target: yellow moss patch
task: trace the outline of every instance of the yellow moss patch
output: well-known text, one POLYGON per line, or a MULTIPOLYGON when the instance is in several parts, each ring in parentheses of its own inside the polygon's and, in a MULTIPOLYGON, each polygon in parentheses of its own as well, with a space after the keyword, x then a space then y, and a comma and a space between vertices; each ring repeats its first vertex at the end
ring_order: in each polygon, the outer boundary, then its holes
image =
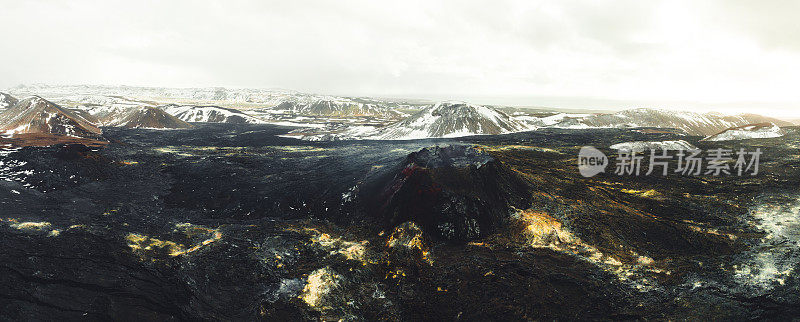
POLYGON ((648 190, 643 190, 625 189, 621 189, 620 191, 625 193, 637 195, 641 197, 650 198, 661 196, 661 194, 657 191, 652 189, 648 190))
POLYGON ((396 248, 401 247, 410 250, 419 250, 423 260, 430 264, 434 263, 430 255, 428 248, 425 244, 422 230, 416 223, 409 221, 397 226, 389 236, 386 242, 386 246, 390 248, 396 248))
POLYGON ((202 241, 201 243, 194 246, 190 248, 171 256, 183 255, 199 250, 202 247, 208 245, 221 239, 223 237, 222 236, 221 232, 215 231, 211 237, 211 238, 202 241))
POLYGON ((644 265, 652 265, 656 262, 653 259, 647 256, 638 256, 637 261, 639 264, 644 265))
POLYGON ((572 243, 575 239, 571 233, 562 227, 561 223, 546 213, 540 211, 528 210, 522 210, 515 213, 515 218, 525 224, 525 228, 522 232, 532 245, 548 246, 555 245, 559 245, 565 243, 572 243))
POLYGON ((400 279, 406 276, 406 275, 405 271, 401 268, 394 268, 389 270, 386 274, 384 278, 388 280, 389 279, 400 279))
POLYGON ((520 233, 525 237, 532 247, 551 249, 555 251, 571 254, 590 262, 615 275, 622 281, 632 282, 641 290, 647 290, 651 284, 647 278, 639 279, 636 274, 642 272, 657 272, 658 268, 654 267, 655 262, 652 258, 630 251, 630 256, 620 256, 620 254, 605 254, 593 245, 588 244, 573 234, 556 219, 546 213, 531 209, 518 211, 512 218, 517 220, 523 225, 520 233), (629 259, 634 258, 623 263, 622 258, 629 259))
POLYGON ((172 241, 154 238, 144 235, 134 233, 130 233, 126 236, 126 240, 131 250, 143 257, 153 257, 159 255, 167 255, 172 257, 189 254, 198 250, 203 247, 222 239, 222 233, 218 230, 188 223, 180 223, 175 225, 175 231, 183 232, 189 238, 207 236, 206 239, 187 248, 185 245, 172 241))
POLYGON ((195 225, 190 223, 179 223, 175 225, 175 230, 183 232, 188 237, 193 237, 204 234, 209 234, 215 232, 216 230, 199 225, 195 225))
MULTIPOLYGON (((316 229, 310 228, 306 228, 299 231, 303 233, 310 234, 310 238, 311 242, 324 248, 331 250, 331 254, 340 254, 351 260, 355 260, 366 264, 366 247, 367 241, 362 241, 358 242, 348 241, 338 237, 333 237, 327 233, 323 233, 316 229)), ((294 229, 289 230, 298 231, 294 229)))
POLYGON ((149 253, 152 255, 163 252, 170 256, 177 256, 186 252, 185 247, 172 241, 166 241, 139 234, 129 233, 125 238, 132 251, 139 253, 149 253))
POLYGON ((20 223, 16 223, 11 225, 11 227, 16 229, 28 231, 39 231, 48 230, 52 227, 51 223, 47 222, 22 222, 20 223))
POLYGON ((186 156, 184 157, 192 156, 192 154, 184 152, 175 147, 169 146, 171 147, 162 147, 153 149, 154 151, 165 154, 172 154, 180 156, 186 156))
POLYGON ((308 276, 306 284, 299 298, 303 300, 307 304, 313 308, 320 310, 328 308, 324 304, 327 295, 338 286, 341 277, 327 267, 323 268, 317 269, 308 276))
POLYGON ((726 238, 733 240, 737 239, 737 236, 731 233, 725 233, 721 232, 716 228, 705 228, 695 225, 690 224, 686 226, 692 230, 701 233, 718 236, 726 238))
POLYGON ((218 230, 205 227, 200 225, 196 225, 189 223, 180 223, 175 225, 175 230, 183 232, 188 238, 194 238, 200 236, 207 236, 207 239, 183 251, 177 253, 173 256, 188 254, 198 250, 203 247, 222 239, 222 233, 218 230))
POLYGON ((420 249, 421 251, 424 247, 421 230, 415 223, 411 222, 406 226, 397 226, 390 236, 386 243, 389 248, 401 246, 407 248, 420 249))

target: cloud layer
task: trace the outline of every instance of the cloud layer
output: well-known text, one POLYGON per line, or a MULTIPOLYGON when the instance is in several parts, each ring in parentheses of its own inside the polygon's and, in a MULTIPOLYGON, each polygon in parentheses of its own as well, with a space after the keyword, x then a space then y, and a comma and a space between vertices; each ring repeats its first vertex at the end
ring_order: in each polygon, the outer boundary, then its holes
POLYGON ((567 1, 235 1, 3 1, 0 12, 0 62, 0 88, 23 83, 116 84, 188 87, 192 86, 275 87, 334 94, 472 99, 512 104, 610 108, 649 105, 738 111, 769 108, 774 115, 800 114, 800 92, 794 88, 800 81, 800 27, 795 16, 800 9, 797 1, 567 1))

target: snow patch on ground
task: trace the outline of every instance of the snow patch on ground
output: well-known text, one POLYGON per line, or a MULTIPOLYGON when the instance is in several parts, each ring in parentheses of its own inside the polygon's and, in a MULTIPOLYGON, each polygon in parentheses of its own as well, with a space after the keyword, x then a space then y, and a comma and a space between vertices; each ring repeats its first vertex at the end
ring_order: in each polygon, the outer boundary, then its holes
POLYGON ((697 149, 694 145, 684 140, 671 140, 667 141, 652 141, 648 142, 642 141, 637 141, 620 143, 610 146, 610 149, 630 151, 639 153, 648 150, 666 150, 670 151, 685 150, 693 150, 697 149))
POLYGON ((707 137, 702 140, 709 141, 720 141, 739 140, 763 138, 772 138, 784 136, 785 132, 778 125, 771 124, 771 126, 755 125, 751 125, 730 129, 718 134, 707 137))
POLYGON ((751 210, 751 215, 755 220, 755 227, 765 233, 759 244, 755 245, 749 254, 748 260, 735 266, 735 275, 738 281, 745 285, 768 290, 777 285, 783 285, 785 281, 795 271, 795 265, 800 259, 800 196, 795 196, 794 201, 788 202, 784 201, 766 201, 751 210))

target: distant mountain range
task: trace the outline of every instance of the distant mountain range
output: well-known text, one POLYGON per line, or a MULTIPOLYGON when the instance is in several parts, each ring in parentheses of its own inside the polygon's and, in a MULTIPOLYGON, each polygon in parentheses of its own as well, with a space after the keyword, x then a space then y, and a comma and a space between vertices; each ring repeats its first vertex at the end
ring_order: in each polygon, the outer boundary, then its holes
MULTIPOLYGON (((631 125, 637 125, 641 127, 661 127, 682 129, 691 135, 709 135, 733 126, 740 126, 755 123, 771 122, 780 126, 789 126, 793 124, 777 119, 754 114, 746 114, 730 116, 714 113, 707 113, 681 112, 662 110, 656 110, 638 109, 636 110, 624 111, 618 114, 626 115, 630 117, 643 114, 643 121, 638 123, 635 122, 631 125)), ((600 121, 595 118, 595 122, 600 121)))
MULTIPOLYGON (((316 95, 284 90, 233 89, 219 88, 172 88, 109 86, 63 86, 31 85, 12 88, 13 95, 41 95, 56 103, 73 118, 78 118, 94 126, 165 128, 189 128, 191 122, 242 123, 256 124, 267 123, 305 127, 291 132, 285 136, 309 140, 357 140, 362 139, 397 140, 478 135, 492 135, 548 128, 583 129, 596 128, 672 128, 694 136, 712 136, 728 129, 755 124, 773 124, 777 126, 792 126, 791 122, 754 114, 731 115, 640 108, 611 113, 562 113, 540 109, 502 108, 451 101, 429 104, 393 100, 316 95)), ((10 95, 0 93, 0 105, 13 107, 16 100, 10 95)))
POLYGON ((396 110, 397 106, 393 106, 377 101, 371 101, 363 99, 356 99, 329 98, 325 99, 319 99, 312 101, 285 101, 272 108, 277 111, 283 111, 299 115, 318 116, 346 117, 359 116, 367 116, 380 117, 390 119, 401 119, 409 115, 396 110))
POLYGON ((541 128, 587 129, 596 128, 667 128, 680 130, 687 135, 700 136, 709 136, 731 128, 764 123, 780 126, 792 126, 790 122, 754 114, 748 114, 729 116, 713 113, 704 113, 651 109, 635 109, 612 113, 587 114, 537 113, 536 116, 517 113, 511 116, 495 108, 458 102, 444 102, 432 105, 412 115, 406 119, 386 126, 369 129, 358 127, 331 132, 326 129, 316 130, 299 130, 286 136, 311 140, 360 139, 393 140, 499 134, 535 130, 541 128))
POLYGON ((627 128, 642 127, 673 128, 683 130, 689 135, 706 136, 711 135, 732 127, 741 126, 749 124, 770 122, 780 126, 792 126, 791 122, 754 114, 747 114, 728 116, 716 113, 698 113, 694 112, 639 108, 637 109, 626 110, 611 114, 571 115, 564 114, 532 120, 528 119, 528 123, 534 126, 545 127, 574 128, 627 128))
POLYGON ((168 88, 148 87, 75 85, 57 86, 35 84, 18 86, 12 89, 13 92, 28 95, 40 95, 58 100, 60 98, 74 98, 79 96, 100 97, 122 97, 139 100, 181 104, 189 102, 198 105, 224 105, 228 107, 246 108, 251 107, 269 107, 278 112, 310 116, 349 117, 347 116, 368 116, 392 119, 401 119, 408 115, 401 110, 418 110, 421 104, 397 100, 363 98, 310 94, 287 90, 273 89, 239 89, 217 88, 168 88))

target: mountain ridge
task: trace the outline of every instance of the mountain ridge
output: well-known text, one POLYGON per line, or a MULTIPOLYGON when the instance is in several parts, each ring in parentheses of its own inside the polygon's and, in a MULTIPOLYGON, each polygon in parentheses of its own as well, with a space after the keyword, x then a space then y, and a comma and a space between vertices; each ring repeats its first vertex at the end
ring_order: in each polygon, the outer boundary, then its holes
POLYGON ((443 137, 452 137, 472 135, 486 135, 510 133, 528 130, 528 126, 514 119, 505 113, 490 107, 479 105, 474 105, 459 101, 444 101, 425 108, 403 120, 381 129, 368 137, 372 139, 385 139, 394 140, 443 137))
POLYGON ((174 129, 189 128, 194 126, 160 109, 149 106, 140 106, 133 108, 121 108, 109 109, 105 112, 93 113, 98 119, 102 126, 132 128, 174 129))
POLYGON ((0 129, 8 135, 29 134, 47 134, 96 139, 101 138, 102 132, 97 126, 76 113, 38 96, 33 96, 20 101, 0 114, 0 129))
POLYGON ((0 109, 8 108, 14 106, 18 101, 17 99, 10 95, 6 93, 0 92, 0 109))
POLYGON ((172 115, 183 121, 188 122, 219 123, 238 123, 261 124, 265 122, 242 112, 238 110, 216 106, 180 105, 176 104, 159 105, 157 108, 162 110, 168 114, 172 115))

